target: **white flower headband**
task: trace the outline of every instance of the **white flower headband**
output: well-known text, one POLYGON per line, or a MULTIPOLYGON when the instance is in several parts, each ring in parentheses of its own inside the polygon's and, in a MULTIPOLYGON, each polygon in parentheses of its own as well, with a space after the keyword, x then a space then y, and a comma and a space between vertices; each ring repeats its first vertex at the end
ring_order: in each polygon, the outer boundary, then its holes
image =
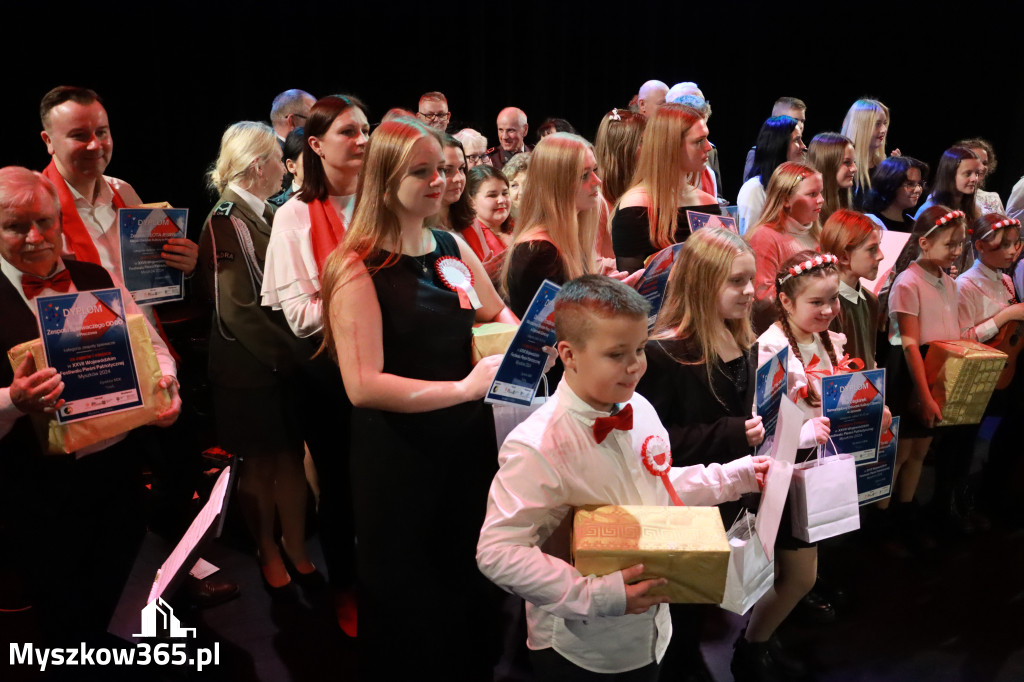
MULTIPOLYGON (((1019 228, 1021 225, 1021 221, 1013 218, 1007 218, 990 225, 987 230, 981 230, 976 238, 976 241, 984 241, 993 237, 998 230, 1009 227, 1015 227, 1019 228)), ((974 230, 969 228, 968 233, 973 236, 974 230)))
POLYGON ((937 220, 931 228, 921 236, 923 238, 928 236, 937 229, 941 228, 951 221, 956 219, 965 217, 965 212, 958 210, 954 210, 945 214, 937 220))
POLYGON ((834 265, 838 263, 838 259, 834 254, 827 253, 819 255, 812 259, 807 260, 795 266, 789 268, 787 274, 778 279, 777 286, 780 286, 793 277, 799 276, 815 269, 823 267, 827 265, 834 265))

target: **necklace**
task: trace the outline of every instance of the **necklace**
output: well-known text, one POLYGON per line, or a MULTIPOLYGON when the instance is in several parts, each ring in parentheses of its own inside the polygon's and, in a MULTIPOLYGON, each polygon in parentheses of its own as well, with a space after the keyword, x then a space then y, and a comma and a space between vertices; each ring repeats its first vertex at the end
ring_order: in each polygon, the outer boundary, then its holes
POLYGON ((413 259, 420 264, 424 275, 429 274, 429 269, 426 264, 426 256, 429 254, 423 254, 419 256, 413 256, 413 259))

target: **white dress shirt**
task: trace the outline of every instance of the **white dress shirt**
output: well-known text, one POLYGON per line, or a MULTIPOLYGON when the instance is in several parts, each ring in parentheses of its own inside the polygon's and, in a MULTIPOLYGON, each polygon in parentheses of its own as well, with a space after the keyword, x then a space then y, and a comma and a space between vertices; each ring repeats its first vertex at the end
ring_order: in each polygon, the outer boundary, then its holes
MULTIPOLYGON (((172 354, 147 318, 146 323, 162 375, 176 377, 176 367, 172 354)), ((15 422, 24 415, 10 400, 10 386, 0 387, 0 438, 9 433, 15 422)), ((38 319, 37 306, 25 296, 21 283, 23 273, 4 259, 0 257, 0 273, 9 280, 32 313, 38 319)), ((109 447, 124 439, 127 434, 123 434, 103 441, 77 452, 77 456, 83 456, 109 447)), ((115 286, 121 289, 126 314, 142 314, 140 307, 136 304, 127 290, 115 280, 115 286)), ((51 289, 45 289, 38 295, 45 296, 63 293, 51 289)), ((66 269, 62 261, 58 260, 57 267, 54 273, 66 269)), ((67 293, 78 292, 77 287, 72 283, 67 293)))
MULTIPOLYGON (((667 606, 661 605, 638 615, 624 615, 627 600, 620 571, 601 577, 581 575, 569 562, 568 537, 554 532, 576 507, 586 505, 671 505, 664 483, 645 469, 639 456, 645 439, 654 434, 669 443, 667 433, 649 402, 637 393, 632 398, 633 430, 613 430, 601 444, 596 443, 592 428, 596 418, 610 415, 588 406, 563 379, 551 399, 511 432, 499 452, 499 469, 490 489, 487 514, 478 545, 477 562, 482 572, 497 585, 527 600, 528 648, 535 650, 551 648, 580 668, 601 673, 617 673, 636 669, 662 659, 672 632, 667 606)), ((722 465, 674 467, 670 475, 673 485, 686 504, 711 505, 759 490, 750 456, 722 465)))
POLYGON ((999 312, 1014 302, 1013 282, 1007 275, 999 273, 976 260, 970 269, 959 276, 956 280, 959 316, 963 337, 983 343, 997 335, 999 328, 992 318, 999 312))
MULTIPOLYGON (((113 186, 127 206, 138 206, 143 203, 131 185, 116 178, 103 176, 103 182, 99 183, 100 189, 94 201, 90 201, 69 183, 67 185, 75 201, 75 207, 96 248, 100 258, 100 265, 112 275, 116 284, 122 285, 124 281, 121 261, 120 242, 118 223, 118 208, 113 205, 113 186)), ((75 258, 66 239, 61 256, 75 258)))
MULTIPOLYGON (((261 304, 276 310, 282 310, 293 333, 300 338, 308 337, 322 330, 322 314, 321 285, 311 237, 311 223, 308 204, 293 196, 275 214, 274 223, 266 254, 261 304)), ((329 197, 329 202, 341 217, 346 228, 350 225, 354 209, 355 195, 329 197)))

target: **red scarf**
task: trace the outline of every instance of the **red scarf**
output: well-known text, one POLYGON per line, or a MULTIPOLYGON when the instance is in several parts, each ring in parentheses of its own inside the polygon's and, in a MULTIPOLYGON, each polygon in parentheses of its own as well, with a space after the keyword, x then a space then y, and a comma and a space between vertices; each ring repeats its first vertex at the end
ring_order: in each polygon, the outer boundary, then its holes
POLYGON ((319 275, 322 276, 326 260, 341 241, 346 229, 342 219, 329 200, 315 199, 308 203, 308 208, 311 225, 311 241, 319 275))
POLYGON ((463 229, 460 233, 463 238, 482 262, 487 260, 503 252, 506 248, 505 244, 485 225, 478 219, 473 222, 475 223, 463 229), (482 244, 474 225, 479 225, 480 231, 484 237, 484 243, 482 244), (489 256, 485 256, 484 244, 491 252, 489 256))
MULTIPOLYGON (((47 178, 53 183, 57 191, 61 209, 62 230, 66 244, 69 245, 77 260, 94 263, 100 265, 100 258, 98 252, 86 227, 79 215, 75 204, 75 200, 66 181, 60 174, 56 166, 53 159, 42 173, 47 178)), ((112 192, 112 203, 115 208, 125 208, 126 204, 113 186, 108 184, 112 192)))

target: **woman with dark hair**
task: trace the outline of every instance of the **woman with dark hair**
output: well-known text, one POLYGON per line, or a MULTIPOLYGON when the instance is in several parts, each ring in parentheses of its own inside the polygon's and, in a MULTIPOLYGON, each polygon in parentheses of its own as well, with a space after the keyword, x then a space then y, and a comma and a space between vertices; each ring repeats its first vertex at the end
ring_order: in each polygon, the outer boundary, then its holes
POLYGON ((787 116, 776 116, 766 120, 762 126, 757 138, 753 164, 738 195, 737 201, 738 211, 738 225, 741 235, 756 224, 764 206, 768 182, 777 167, 787 161, 797 163, 802 162, 806 149, 802 137, 803 127, 797 119, 787 116))
POLYGON ((280 192, 269 198, 268 202, 277 207, 281 206, 301 188, 303 175, 302 168, 302 151, 306 144, 304 128, 298 127, 290 132, 282 145, 283 157, 286 173, 284 182, 285 186, 280 192))
POLYGON ((560 118, 548 118, 539 126, 537 131, 538 135, 538 140, 546 136, 555 132, 564 132, 577 134, 576 130, 567 120, 560 118))
POLYGON ((914 220, 910 213, 914 210, 924 190, 924 184, 930 172, 929 165, 910 156, 887 157, 876 168, 872 176, 872 184, 867 207, 870 212, 869 217, 889 231, 912 232, 914 220))
MULTIPOLYGON (((353 214, 357 185, 370 128, 362 102, 349 95, 331 95, 318 100, 311 109, 305 128, 307 148, 302 155, 303 181, 300 191, 278 210, 267 250, 261 304, 283 312, 294 335, 310 339, 305 357, 315 355, 323 327, 322 277, 325 261, 341 240, 353 214)), ((303 436, 317 469, 320 491, 318 510, 321 543, 335 600, 339 624, 350 637, 356 635, 354 584, 355 549, 348 460, 351 405, 335 365, 324 353, 299 365, 303 404, 299 406, 303 436)))
POLYGON ((303 183, 299 192, 278 211, 274 231, 268 249, 262 305, 283 310, 294 333, 301 338, 317 334, 322 328, 322 303, 320 297, 320 278, 325 259, 340 241, 354 210, 356 187, 370 128, 361 101, 346 95, 331 95, 318 100, 311 109, 305 128, 307 145, 311 153, 303 154, 303 183))
MULTIPOLYGON (((968 225, 981 218, 981 210, 976 204, 975 193, 980 184, 983 174, 981 159, 972 149, 960 146, 953 146, 946 150, 940 159, 933 182, 931 192, 914 217, 919 218, 923 211, 934 205, 943 205, 955 210, 963 211, 968 225)), ((959 258, 953 263, 951 275, 955 277, 957 273, 966 271, 974 262, 974 249, 962 249, 959 258)))
POLYGON ((441 209, 437 217, 438 226, 446 229, 453 230, 456 221, 462 223, 462 215, 469 211, 468 205, 464 196, 467 176, 467 167, 464 149, 462 142, 445 132, 442 136, 442 144, 445 161, 444 169, 446 178, 445 190, 442 196, 441 209))
POLYGON ((469 222, 452 223, 453 230, 458 231, 493 279, 497 281, 497 274, 504 262, 504 252, 511 240, 512 227, 508 181, 504 174, 490 166, 477 166, 468 172, 465 193, 471 213, 469 222))
POLYGON ((975 195, 977 205, 982 215, 993 213, 1005 214, 1005 210, 998 193, 984 189, 988 176, 994 173, 997 167, 997 158, 993 147, 990 142, 982 138, 972 138, 959 141, 956 145, 971 149, 978 157, 982 166, 981 177, 975 195))

